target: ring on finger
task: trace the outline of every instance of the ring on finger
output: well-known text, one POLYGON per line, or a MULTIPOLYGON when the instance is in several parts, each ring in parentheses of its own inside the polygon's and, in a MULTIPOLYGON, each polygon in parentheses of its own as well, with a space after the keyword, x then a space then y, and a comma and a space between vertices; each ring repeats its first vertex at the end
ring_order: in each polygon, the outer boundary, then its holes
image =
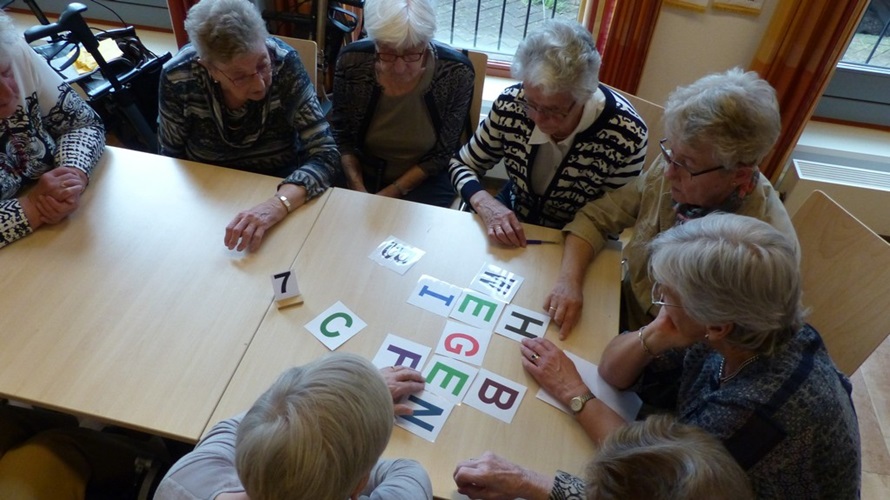
POLYGON ((537 353, 533 353, 530 357, 532 361, 535 361, 539 359, 540 357, 537 353))

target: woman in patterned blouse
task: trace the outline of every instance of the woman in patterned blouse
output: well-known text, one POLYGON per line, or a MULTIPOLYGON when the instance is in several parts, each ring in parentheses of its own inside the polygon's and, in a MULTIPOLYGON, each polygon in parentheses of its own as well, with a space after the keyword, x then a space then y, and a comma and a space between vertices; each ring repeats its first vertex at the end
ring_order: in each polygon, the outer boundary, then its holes
POLYGON ((315 90, 296 52, 281 41, 269 36, 257 7, 247 0, 203 0, 190 9, 184 25, 192 43, 185 46, 163 69, 159 100, 159 143, 163 155, 275 176, 284 178, 275 194, 259 205, 239 213, 226 228, 225 243, 230 249, 255 251, 259 246, 265 233, 289 213, 330 186, 339 167, 339 154, 318 102, 315 90))
POLYGON ((59 223, 79 208, 81 196, 88 184, 91 172, 99 160, 105 144, 104 126, 100 118, 58 74, 25 43, 6 14, 0 13, 0 146, 0 247, 26 236, 43 225, 59 223))

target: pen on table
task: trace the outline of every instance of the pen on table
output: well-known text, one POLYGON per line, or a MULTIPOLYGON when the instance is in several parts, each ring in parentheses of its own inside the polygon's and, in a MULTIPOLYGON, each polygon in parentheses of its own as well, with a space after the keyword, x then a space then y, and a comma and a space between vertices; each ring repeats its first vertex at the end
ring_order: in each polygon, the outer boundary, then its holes
POLYGON ((528 239, 527 241, 526 239, 527 244, 535 245, 538 244, 558 244, 558 242, 557 241, 545 240, 532 239, 528 239))

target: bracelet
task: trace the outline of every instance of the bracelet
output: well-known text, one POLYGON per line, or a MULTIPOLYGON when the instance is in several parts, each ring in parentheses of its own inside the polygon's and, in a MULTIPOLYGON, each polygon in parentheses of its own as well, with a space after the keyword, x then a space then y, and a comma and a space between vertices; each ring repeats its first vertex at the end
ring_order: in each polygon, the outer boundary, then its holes
POLYGON ((286 196, 282 195, 277 195, 277 197, 285 207, 287 213, 290 213, 292 210, 292 206, 290 202, 286 196))
POLYGON ((645 325, 639 329, 638 334, 639 341, 642 348, 646 354, 653 358, 657 358, 657 356, 650 350, 645 341, 643 335, 645 329, 645 325))
POLYGON ((393 186, 397 188, 401 195, 403 196, 407 195, 410 191, 409 189, 404 189, 398 182, 398 180, 394 180, 392 183, 393 186))

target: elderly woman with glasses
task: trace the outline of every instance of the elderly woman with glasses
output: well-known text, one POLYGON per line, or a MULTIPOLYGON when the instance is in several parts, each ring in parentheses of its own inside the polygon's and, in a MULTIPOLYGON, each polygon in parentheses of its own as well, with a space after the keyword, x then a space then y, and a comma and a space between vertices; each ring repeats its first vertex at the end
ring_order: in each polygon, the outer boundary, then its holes
MULTIPOLYGON (((599 376, 618 389, 634 389, 653 410, 674 413, 681 422, 700 427, 718 438, 749 476, 757 498, 816 498, 851 499, 859 497, 861 455, 858 427, 849 380, 836 369, 818 332, 804 322, 797 245, 767 222, 736 214, 716 213, 675 226, 659 235, 647 246, 651 254, 647 268, 654 282, 651 300, 659 310, 650 324, 615 337, 606 348, 599 363, 599 376)), ((574 418, 591 438, 600 442, 612 429, 624 425, 619 416, 594 397, 567 356, 550 341, 540 338, 522 342, 523 367, 554 397, 574 410, 574 418)))
POLYGON ((184 26, 191 41, 163 69, 159 100, 159 138, 160 154, 284 178, 275 193, 259 205, 239 213, 226 228, 224 243, 231 249, 255 251, 259 246, 266 232, 289 213, 331 185, 338 169, 338 153, 309 77, 296 52, 286 44, 270 36, 256 6, 248 0, 203 0, 189 10, 184 26))
POLYGON ((774 89, 755 73, 733 69, 726 72, 708 75, 688 86, 675 90, 667 100, 664 113, 665 138, 660 141, 663 155, 647 171, 628 184, 586 205, 565 228, 566 238, 560 274, 544 305, 560 328, 560 338, 565 338, 580 318, 583 297, 581 292, 587 265, 605 245, 608 235, 621 233, 624 229, 633 228, 633 234, 623 250, 626 268, 622 289, 622 328, 635 329, 650 322, 657 312, 649 298, 653 282, 647 272, 649 242, 660 233, 674 226, 716 211, 730 212, 757 218, 774 226, 796 244, 796 237, 786 210, 768 180, 759 174, 758 165, 774 144, 780 131, 780 114, 774 89))
POLYGON ((509 246, 526 246, 526 240, 521 222, 562 229, 586 203, 633 180, 642 169, 648 142, 647 127, 631 104, 615 91, 598 83, 600 58, 590 33, 576 23, 549 21, 520 44, 512 64, 512 76, 522 82, 506 89, 497 99, 472 138, 451 161, 450 172, 455 191, 483 218, 489 238, 494 242, 509 246), (496 198, 484 190, 479 178, 502 160, 509 179, 496 198))
POLYGON ((468 113, 474 87, 474 69, 465 55, 433 39, 436 28, 436 12, 431 0, 367 0, 363 9, 365 25, 369 38, 346 46, 339 55, 334 80, 332 127, 339 148, 346 184, 351 189, 440 206, 450 206, 455 197, 447 172, 448 161, 460 146, 461 135, 468 123, 468 113))

